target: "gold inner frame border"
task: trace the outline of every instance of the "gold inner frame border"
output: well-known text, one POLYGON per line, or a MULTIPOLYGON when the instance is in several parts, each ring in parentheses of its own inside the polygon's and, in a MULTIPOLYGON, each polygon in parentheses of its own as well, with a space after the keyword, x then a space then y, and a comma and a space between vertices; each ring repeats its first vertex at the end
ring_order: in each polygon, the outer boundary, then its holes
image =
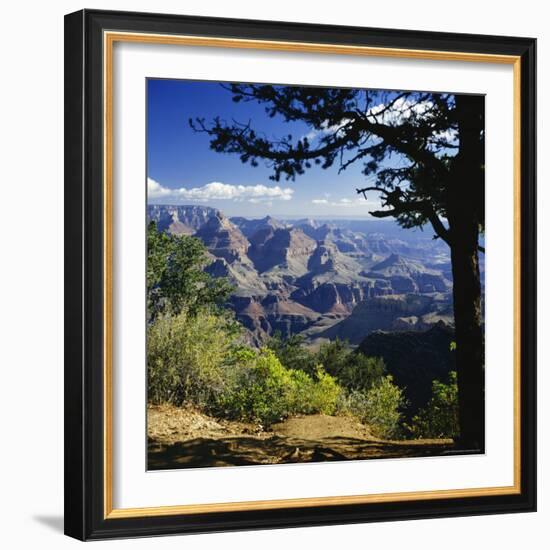
POLYGON ((521 285, 520 281, 521 259, 520 239, 521 215, 521 62, 520 56, 443 51, 422 50, 343 45, 176 35, 103 31, 103 93, 104 151, 103 181, 104 201, 103 207, 104 223, 104 360, 103 368, 104 412, 104 519, 151 517, 205 513, 302 508, 306 507, 395 502, 521 494, 521 425, 520 421, 521 339, 521 285), (249 49, 309 53, 402 58, 485 63, 508 64, 513 66, 514 129, 514 318, 514 484, 510 486, 339 496, 199 504, 188 504, 139 508, 113 508, 112 425, 113 396, 112 379, 113 368, 112 351, 113 234, 112 230, 113 208, 113 47, 116 42, 249 49))

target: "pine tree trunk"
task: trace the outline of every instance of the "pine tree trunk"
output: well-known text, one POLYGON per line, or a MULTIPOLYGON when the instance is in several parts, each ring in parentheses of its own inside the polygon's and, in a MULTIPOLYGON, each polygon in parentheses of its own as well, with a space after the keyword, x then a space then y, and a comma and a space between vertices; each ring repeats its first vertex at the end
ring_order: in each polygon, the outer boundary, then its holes
POLYGON ((481 309, 481 290, 478 251, 479 228, 484 219, 484 179, 483 98, 475 96, 456 96, 456 109, 459 131, 460 148, 453 171, 453 183, 449 191, 449 225, 451 236, 451 252, 456 344, 456 355, 459 408, 460 438, 459 447, 484 451, 485 441, 484 354, 484 344, 481 309))
MULTIPOLYGON (((460 447, 484 450, 484 427, 485 423, 484 404, 484 365, 483 336, 481 320, 481 304, 478 254, 475 246, 471 246, 472 238, 469 243, 454 244, 451 250, 452 267, 454 284, 453 290, 455 325, 457 375, 459 404, 460 447)), ((477 228, 469 228, 473 236, 475 232, 477 244, 477 228)))

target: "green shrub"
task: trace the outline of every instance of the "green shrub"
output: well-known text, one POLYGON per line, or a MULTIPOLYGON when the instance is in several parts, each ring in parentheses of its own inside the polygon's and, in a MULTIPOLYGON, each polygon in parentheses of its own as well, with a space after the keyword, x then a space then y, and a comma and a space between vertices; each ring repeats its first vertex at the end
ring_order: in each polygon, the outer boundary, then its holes
POLYGON ((294 386, 293 391, 293 405, 292 409, 294 414, 312 414, 317 413, 331 415, 336 412, 338 402, 342 389, 337 382, 335 378, 326 373, 321 366, 318 366, 315 373, 314 378, 301 371, 291 371, 294 386))
POLYGON ((351 355, 348 343, 337 338, 335 340, 322 343, 316 355, 316 364, 322 364, 325 370, 331 375, 340 379, 342 373, 348 365, 350 355, 351 355))
POLYGON ((199 310, 195 315, 190 315, 186 310, 177 315, 162 315, 147 328, 147 340, 148 392, 149 400, 154 403, 169 403, 180 405, 186 402, 191 402, 198 406, 208 407, 215 403, 219 395, 227 390, 226 370, 224 367, 238 341, 239 333, 234 322, 230 317, 199 310))
POLYGON ((314 412, 315 408, 311 398, 315 384, 313 380, 306 372, 299 370, 289 370, 291 389, 289 407, 289 413, 300 414, 309 414, 314 412))
POLYGON ((283 338, 278 330, 266 343, 266 347, 271 350, 285 367, 294 370, 300 370, 305 372, 310 375, 314 375, 318 362, 314 353, 308 350, 304 345, 304 338, 301 334, 292 335, 287 338, 283 338))
POLYGON ((231 381, 225 386, 228 390, 222 397, 220 403, 222 413, 226 416, 247 420, 258 421, 265 425, 279 421, 290 415, 319 413, 334 414, 341 390, 334 378, 319 369, 313 378, 303 371, 285 368, 272 350, 265 348, 255 355, 248 353, 241 355, 239 360, 230 371, 231 381))
POLYGON ((386 367, 382 358, 374 357, 368 357, 358 352, 351 350, 347 342, 337 339, 333 341, 322 344, 315 358, 317 364, 322 364, 327 373, 337 378, 340 385, 350 390, 360 390, 365 391, 379 383, 386 373, 386 367))
POLYGON ((367 357, 361 353, 353 352, 349 354, 348 360, 338 377, 339 382, 344 386, 352 390, 359 390, 366 391, 372 388, 381 382, 386 374, 386 367, 383 359, 378 357, 367 357))
POLYGON ((449 380, 448 385, 437 380, 432 381, 432 396, 426 407, 422 409, 413 417, 411 425, 408 427, 412 437, 419 438, 449 438, 456 439, 459 435, 458 404, 458 395, 457 376, 456 372, 452 371, 449 374, 449 380))
POLYGON ((309 398, 311 401, 316 412, 328 415, 332 415, 336 412, 339 399, 343 390, 334 377, 324 371, 321 366, 319 366, 316 375, 317 381, 309 398))
POLYGON ((273 352, 269 350, 263 350, 250 361, 241 363, 236 371, 228 391, 222 397, 223 407, 227 415, 243 419, 260 421, 266 425, 279 420, 289 414, 291 409, 293 384, 291 375, 289 370, 284 368, 273 352))
POLYGON ((258 421, 267 425, 294 414, 311 414, 315 413, 334 414, 341 391, 335 379, 318 367, 313 377, 303 371, 288 369, 283 366, 273 351, 266 349, 258 351, 239 344, 239 334, 232 319, 221 315, 217 312, 199 311, 193 315, 185 311, 177 315, 160 315, 148 328, 148 341, 147 345, 149 401, 153 403, 190 404, 221 416, 244 420, 258 421))
POLYGON ((406 405, 402 389, 395 385, 391 375, 387 375, 378 383, 366 391, 362 390, 353 390, 342 398, 340 404, 340 409, 353 415, 372 429, 374 435, 386 439, 399 436, 402 417, 401 409, 406 405))

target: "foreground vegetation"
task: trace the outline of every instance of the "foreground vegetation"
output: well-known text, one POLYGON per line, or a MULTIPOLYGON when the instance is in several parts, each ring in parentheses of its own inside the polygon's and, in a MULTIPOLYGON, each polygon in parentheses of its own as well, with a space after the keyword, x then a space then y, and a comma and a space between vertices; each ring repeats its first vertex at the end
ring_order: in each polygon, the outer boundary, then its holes
POLYGON ((208 262, 207 251, 199 240, 192 237, 161 234, 152 222, 148 229, 148 324, 147 335, 148 399, 153 404, 191 405, 209 414, 223 418, 256 422, 266 427, 289 416, 305 414, 352 415, 368 426, 374 435, 385 439, 410 437, 421 438, 455 437, 457 433, 456 410, 456 377, 452 377, 448 384, 434 380, 432 400, 409 423, 405 422, 406 401, 402 391, 388 374, 382 359, 370 357, 350 350, 345 342, 337 340, 323 344, 317 352, 308 351, 299 335, 284 340, 277 334, 259 350, 246 344, 243 329, 224 305, 232 289, 226 280, 212 278, 202 270, 208 262))

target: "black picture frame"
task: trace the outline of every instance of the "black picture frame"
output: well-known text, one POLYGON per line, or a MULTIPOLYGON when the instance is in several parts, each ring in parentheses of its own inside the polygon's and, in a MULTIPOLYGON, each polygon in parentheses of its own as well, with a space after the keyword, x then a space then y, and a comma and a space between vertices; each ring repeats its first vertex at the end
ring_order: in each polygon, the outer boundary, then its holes
POLYGON ((320 525, 535 511, 536 507, 536 210, 535 206, 536 164, 536 39, 524 38, 334 26, 142 13, 84 10, 65 16, 65 533, 80 540, 320 525), (521 205, 520 238, 520 354, 521 374, 519 387, 521 436, 520 447, 521 466, 520 491, 515 494, 300 507, 132 517, 105 517, 104 356, 104 154, 103 87, 104 83, 103 32, 111 31, 276 41, 416 50, 517 56, 521 67, 520 190, 521 205))

